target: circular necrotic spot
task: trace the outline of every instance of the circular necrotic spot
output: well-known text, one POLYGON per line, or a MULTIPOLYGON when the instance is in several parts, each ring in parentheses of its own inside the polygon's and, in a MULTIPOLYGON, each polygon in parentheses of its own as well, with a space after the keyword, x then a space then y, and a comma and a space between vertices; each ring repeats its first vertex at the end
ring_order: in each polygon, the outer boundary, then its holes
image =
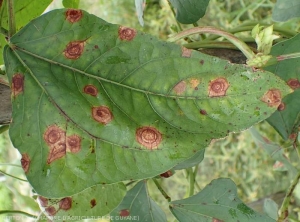
POLYGON ((185 92, 186 88, 186 82, 184 81, 179 81, 181 82, 177 83, 173 89, 177 95, 180 95, 185 92))
POLYGON ((184 47, 182 47, 182 52, 181 56, 183 57, 190 58, 192 53, 192 50, 190 49, 188 49, 184 47))
POLYGON ((14 96, 16 96, 24 91, 24 78, 23 74, 19 73, 15 74, 14 74, 12 78, 12 91, 14 96))
POLYGON ((120 26, 119 31, 118 30, 119 37, 121 40, 125 40, 130 41, 136 36, 136 30, 135 30, 131 28, 120 26))
POLYGON ((174 173, 170 170, 161 174, 160 175, 161 177, 168 178, 172 176, 173 174, 174 173))
POLYGON ((50 206, 46 208, 45 207, 45 212, 50 216, 54 216, 56 213, 57 212, 54 206, 50 206))
POLYGON ((124 210, 120 210, 119 215, 119 216, 124 217, 126 217, 130 215, 130 211, 127 209, 122 209, 124 210))
POLYGON ((27 173, 29 169, 30 165, 30 159, 27 153, 23 153, 25 154, 22 154, 21 163, 21 165, 25 173, 27 173))
POLYGON ((113 118, 113 116, 109 108, 105 106, 101 106, 99 107, 93 107, 92 110, 92 115, 95 120, 105 125, 109 123, 113 118))
POLYGON ((294 89, 300 88, 300 83, 298 79, 291 79, 290 80, 289 79, 287 83, 292 89, 296 90, 294 89))
POLYGON ((44 139, 48 145, 54 144, 61 140, 64 135, 64 131, 61 129, 56 125, 52 125, 48 127, 45 132, 43 136, 44 138, 44 139))
POLYGON ((47 160, 47 164, 51 164, 52 162, 65 156, 66 152, 66 146, 65 142, 63 143, 57 143, 53 145, 50 146, 50 149, 47 160))
POLYGON ((73 134, 75 135, 68 136, 66 140, 67 141, 66 146, 67 144, 67 150, 73 153, 76 153, 80 151, 81 147, 81 138, 77 135, 73 134))
POLYGON ((156 129, 154 127, 150 127, 146 126, 147 127, 142 127, 137 129, 136 132, 136 140, 142 145, 150 149, 152 149, 157 148, 160 143, 161 143, 162 137, 161 133, 156 129))
POLYGON ((98 91, 96 87, 92 85, 86 85, 83 90, 84 92, 84 93, 88 94, 92 96, 96 96, 98 93, 98 91))
POLYGON ((95 207, 97 203, 95 199, 92 199, 90 202, 91 208, 95 207))
POLYGON ((217 97, 226 95, 226 92, 229 86, 229 84, 227 80, 225 78, 221 77, 214 80, 210 81, 208 90, 209 92, 209 97, 217 97))
POLYGON ((202 109, 200 111, 201 116, 202 115, 207 115, 207 114, 206 110, 202 109))
POLYGON ((281 94, 280 90, 276 89, 270 89, 270 90, 266 92, 263 96, 261 100, 266 103, 269 105, 267 106, 274 107, 278 107, 281 103, 281 94))
POLYGON ((83 15, 81 10, 73 9, 68 9, 66 12, 66 20, 70 21, 68 22, 74 23, 78 21, 82 18, 82 14, 83 15))
POLYGON ((39 202, 42 207, 47 207, 48 205, 48 199, 42 196, 38 196, 38 198, 39 202))
POLYGON ((282 101, 279 106, 277 108, 278 111, 283 111, 285 109, 285 105, 282 101))
POLYGON ((74 60, 79 58, 83 52, 84 46, 84 41, 75 41, 71 42, 67 45, 65 51, 64 49, 64 54, 66 58, 70 59, 74 59, 74 60))
POLYGON ((65 211, 69 210, 72 206, 72 198, 70 197, 66 197, 64 198, 59 201, 59 209, 65 210, 65 211))

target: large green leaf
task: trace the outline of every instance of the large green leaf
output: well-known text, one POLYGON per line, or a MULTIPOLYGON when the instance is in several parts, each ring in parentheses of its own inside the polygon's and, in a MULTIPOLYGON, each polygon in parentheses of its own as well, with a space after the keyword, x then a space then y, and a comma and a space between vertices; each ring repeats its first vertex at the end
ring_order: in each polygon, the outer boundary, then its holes
POLYGON ((281 79, 273 74, 265 71, 253 72, 251 68, 232 64, 226 61, 159 40, 150 35, 117 25, 113 25, 83 11, 62 9, 52 11, 31 22, 11 39, 10 46, 5 49, 5 64, 12 90, 13 113, 10 134, 11 139, 22 155, 23 168, 30 183, 39 194, 48 197, 60 197, 69 196, 98 183, 114 183, 122 180, 149 178, 165 172, 207 146, 212 139, 226 136, 228 132, 242 130, 270 116, 276 109, 282 98, 291 91, 281 79))
POLYGON ((131 190, 129 190, 121 203, 111 214, 112 221, 117 221, 121 220, 132 221, 164 222, 168 220, 166 220, 166 216, 162 209, 150 198, 147 190, 146 181, 141 181, 135 185, 131 190))
POLYGON ((272 19, 278 22, 283 22, 295 17, 300 17, 300 4, 299 0, 277 0, 274 8, 273 10, 272 19))
POLYGON ((253 210, 246 205, 238 198, 236 186, 232 180, 228 179, 216 179, 209 184, 199 193, 186 199, 174 201, 170 202, 170 208, 172 212, 179 221, 183 221, 196 222, 226 221, 261 222, 274 222, 276 221, 267 216, 258 213, 253 210))
MULTIPOLYGON (((284 139, 288 139, 293 133, 297 132, 297 129, 300 124, 300 73, 298 68, 300 63, 300 58, 295 58, 281 61, 274 65, 265 68, 265 69, 274 73, 279 76, 289 84, 294 90, 294 92, 283 99, 283 103, 275 113, 271 117, 267 119, 270 124, 277 130, 284 139)), ((292 53, 299 52, 300 42, 300 36, 299 34, 294 37, 288 40, 279 43, 272 47, 271 54, 275 56, 292 53)))
POLYGON ((176 10, 176 18, 180 23, 187 24, 191 24, 196 22, 205 15, 205 12, 209 2, 209 0, 170 0, 170 1, 172 5, 176 10))
POLYGON ((119 205, 126 193, 126 187, 121 183, 117 184, 107 185, 97 185, 89 188, 75 195, 58 199, 48 199, 39 195, 38 201, 41 208, 43 212, 49 219, 53 219, 55 221, 81 221, 82 219, 95 218, 103 216, 108 214, 115 208, 119 205))
MULTIPOLYGON (((15 21, 17 30, 18 30, 34 18, 40 15, 47 7, 52 1, 53 0, 14 0, 15 21)), ((6 29, 8 29, 8 18, 6 0, 2 1, 1 0, 2 4, 0 4, 0 26, 6 29)), ((5 44, 5 40, 4 36, 0 35, 0 50, 2 51, 3 48, 5 44)), ((2 52, 0 55, 0 64, 3 64, 2 52)))

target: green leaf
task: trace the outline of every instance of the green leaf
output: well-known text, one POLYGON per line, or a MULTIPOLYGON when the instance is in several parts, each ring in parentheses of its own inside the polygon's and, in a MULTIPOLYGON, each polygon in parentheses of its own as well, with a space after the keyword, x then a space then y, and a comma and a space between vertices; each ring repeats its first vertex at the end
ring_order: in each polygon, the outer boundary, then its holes
POLYGON ((170 0, 170 1, 172 5, 176 10, 176 18, 180 23, 187 24, 191 24, 196 22, 205 15, 205 12, 209 2, 209 0, 170 0))
MULTIPOLYGON (((290 59, 281 61, 271 66, 266 67, 265 69, 274 73, 280 77, 290 85, 294 90, 294 92, 283 99, 283 103, 275 113, 269 118, 267 120, 278 132, 285 140, 289 138, 292 134, 296 132, 298 127, 300 124, 300 74, 297 67, 300 62, 300 58, 290 59)), ((294 37, 288 40, 279 43, 272 47, 271 54, 274 56, 299 52, 300 42, 300 36, 299 34, 294 37)))
POLYGON ((273 10, 272 19, 275 21, 279 22, 283 22, 295 17, 300 17, 300 2, 297 0, 277 0, 277 1, 273 10))
POLYGON ((103 216, 109 214, 112 210, 118 206, 124 197, 126 193, 126 188, 122 182, 118 184, 106 185, 97 185, 89 188, 75 195, 58 199, 48 199, 44 197, 40 196, 37 199, 41 209, 46 216, 50 219, 55 219, 55 221, 80 221, 86 217, 86 219, 94 217, 95 218, 103 216))
POLYGON ((253 210, 246 205, 238 198, 236 185, 229 179, 222 179, 224 178, 214 180, 209 184, 199 193, 186 199, 174 201, 170 202, 170 208, 172 212, 179 221, 185 221, 196 222, 200 221, 204 222, 219 221, 230 221, 257 222, 255 221, 264 222, 274 222, 276 221, 267 216, 258 213, 253 210))
POLYGON ((197 165, 201 162, 204 158, 205 149, 201 149, 203 150, 198 151, 195 155, 188 159, 183 162, 180 163, 173 168, 173 170, 178 170, 185 169, 196 166, 197 165))
MULTIPOLYGON (((17 29, 18 30, 25 25, 34 18, 42 14, 42 13, 48 6, 52 1, 53 0, 14 0, 15 18, 17 29)), ((6 2, 8 1, 4 1, 3 0, 2 5, 0 3, 0 27, 2 27, 6 29, 8 29, 8 18, 6 2)), ((0 47, 1 53, 6 43, 4 36, 0 35, 0 47)), ((3 64, 3 60, 2 53, 0 55, 0 64, 3 64)))
POLYGON ((144 26, 143 13, 144 9, 144 5, 146 2, 146 0, 135 0, 135 5, 138 19, 141 26, 144 26))
POLYGON ((113 183, 130 179, 134 180, 153 177, 169 170, 207 146, 213 138, 222 138, 232 131, 240 131, 270 116, 276 109, 282 98, 291 91, 281 79, 270 72, 253 70, 243 65, 235 65, 223 60, 181 47, 175 44, 161 41, 152 36, 122 26, 110 24, 84 11, 60 9, 52 11, 33 21, 12 38, 10 46, 4 50, 6 70, 12 89, 13 118, 10 128, 10 136, 13 143, 22 155, 22 163, 28 180, 40 196, 57 197, 70 196, 96 184, 103 183, 113 183))
POLYGON ((279 219, 278 218, 278 206, 276 202, 269 198, 268 198, 264 200, 264 205, 263 207, 264 211, 267 215, 275 220, 279 219))
POLYGON ((274 143, 273 143, 266 138, 261 136, 257 130, 253 127, 252 126, 249 130, 254 140, 254 141, 257 145, 258 146, 264 149, 274 160, 279 161, 280 164, 281 162, 292 175, 296 175, 297 173, 297 169, 291 164, 289 160, 284 154, 282 147, 274 143))
POLYGON ((65 8, 72 8, 77 9, 79 6, 80 0, 63 0, 63 1, 62 3, 65 8))
POLYGON ((162 222, 166 222, 166 215, 158 205, 150 198, 147 190, 146 181, 141 181, 135 185, 131 190, 129 190, 121 203, 111 214, 112 221, 119 221, 120 219, 128 221, 143 221, 162 222))

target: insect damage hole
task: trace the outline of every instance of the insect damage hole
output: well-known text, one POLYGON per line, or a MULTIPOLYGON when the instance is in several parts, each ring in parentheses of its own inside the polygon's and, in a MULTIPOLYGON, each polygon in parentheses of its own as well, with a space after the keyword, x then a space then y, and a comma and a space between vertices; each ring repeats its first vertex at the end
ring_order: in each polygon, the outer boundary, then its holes
POLYGON ((98 93, 98 89, 94 86, 90 84, 88 85, 86 85, 83 90, 83 92, 92 96, 96 96, 98 93))
POLYGON ((13 75, 12 80, 12 92, 14 97, 18 95, 24 91, 24 75, 20 73, 17 73, 13 75))
POLYGON ((113 116, 109 108, 105 106, 100 106, 98 107, 93 107, 92 110, 92 115, 94 119, 102 124, 106 125, 107 124, 112 121, 113 117, 113 116))
POLYGON ((225 96, 226 94, 227 89, 229 88, 229 84, 227 80, 225 78, 221 77, 214 80, 210 81, 208 89, 209 93, 209 97, 216 97, 225 96))
POLYGON ((280 90, 276 89, 271 89, 265 93, 261 99, 261 101, 265 102, 268 106, 273 107, 278 107, 281 103, 281 94, 280 90))
POLYGON ((65 57, 69 59, 73 59, 73 60, 77 59, 82 55, 84 48, 84 41, 75 41, 68 43, 68 44, 65 49, 64 52, 65 57))
POLYGON ((25 175, 28 171, 30 167, 30 163, 31 161, 28 154, 27 153, 23 153, 25 154, 22 154, 21 163, 21 165, 25 173, 25 175))
POLYGON ((137 142, 146 147, 150 149, 154 149, 158 147, 161 142, 162 138, 162 134, 156 129, 154 127, 150 127, 146 126, 147 127, 142 127, 137 129, 136 132, 136 138, 137 142))
POLYGON ((74 23, 78 21, 82 18, 83 14, 81 10, 73 9, 68 9, 65 14, 66 16, 66 20, 67 20, 72 23, 74 23))
POLYGON ((130 41, 135 37, 137 32, 135 32, 137 31, 133 29, 128 27, 120 26, 118 32, 119 38, 122 40, 130 41))
POLYGON ((80 151, 81 149, 81 138, 77 135, 73 134, 75 135, 68 136, 67 138, 66 147, 67 151, 69 151, 73 153, 76 153, 80 151))

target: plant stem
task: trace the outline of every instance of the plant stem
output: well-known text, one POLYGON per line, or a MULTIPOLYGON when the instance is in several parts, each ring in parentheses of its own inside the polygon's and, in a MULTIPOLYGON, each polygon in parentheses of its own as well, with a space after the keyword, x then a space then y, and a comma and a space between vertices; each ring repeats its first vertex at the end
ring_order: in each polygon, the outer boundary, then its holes
POLYGON ((283 222, 288 216, 288 209, 292 195, 293 192, 295 188, 299 181, 300 177, 300 173, 298 173, 298 174, 292 182, 284 199, 280 209, 279 211, 279 215, 280 214, 278 219, 277 222, 283 222))
POLYGON ((15 210, 1 210, 0 212, 0 216, 2 214, 20 214, 25 215, 32 218, 37 218, 37 216, 30 214, 26 212, 15 210))
POLYGON ((8 19, 9 30, 8 31, 8 38, 11 38, 16 32, 15 16, 14 11, 14 0, 7 0, 8 19))
POLYGON ((193 168, 190 168, 188 169, 189 173, 189 196, 193 196, 194 194, 194 188, 195 180, 193 170, 193 168))
POLYGON ((8 36, 8 30, 7 30, 2 27, 0 27, 0 34, 5 35, 3 36, 8 36))
POLYGON ((162 194, 168 202, 171 202, 171 198, 163 189, 159 183, 155 178, 152 178, 153 182, 154 182, 158 189, 162 194))
POLYGON ((206 33, 213 34, 221 36, 225 38, 235 45, 238 49, 242 51, 245 56, 249 59, 253 58, 255 55, 254 53, 247 44, 238 39, 238 38, 231 34, 216 28, 207 26, 205 27, 197 27, 185 30, 186 31, 181 32, 176 35, 169 38, 169 41, 173 42, 191 35, 195 34, 199 34, 206 33))
POLYGON ((16 177, 1 170, 0 171, 1 173, 7 176, 9 176, 13 178, 17 179, 24 182, 29 182, 27 180, 16 177))
POLYGON ((0 163, 0 166, 8 166, 21 167, 20 165, 9 163, 0 163))
POLYGON ((183 30, 180 23, 177 21, 176 17, 176 13, 173 6, 172 5, 170 1, 171 0, 167 0, 167 1, 172 12, 176 21, 177 25, 179 30, 182 31, 183 30))

